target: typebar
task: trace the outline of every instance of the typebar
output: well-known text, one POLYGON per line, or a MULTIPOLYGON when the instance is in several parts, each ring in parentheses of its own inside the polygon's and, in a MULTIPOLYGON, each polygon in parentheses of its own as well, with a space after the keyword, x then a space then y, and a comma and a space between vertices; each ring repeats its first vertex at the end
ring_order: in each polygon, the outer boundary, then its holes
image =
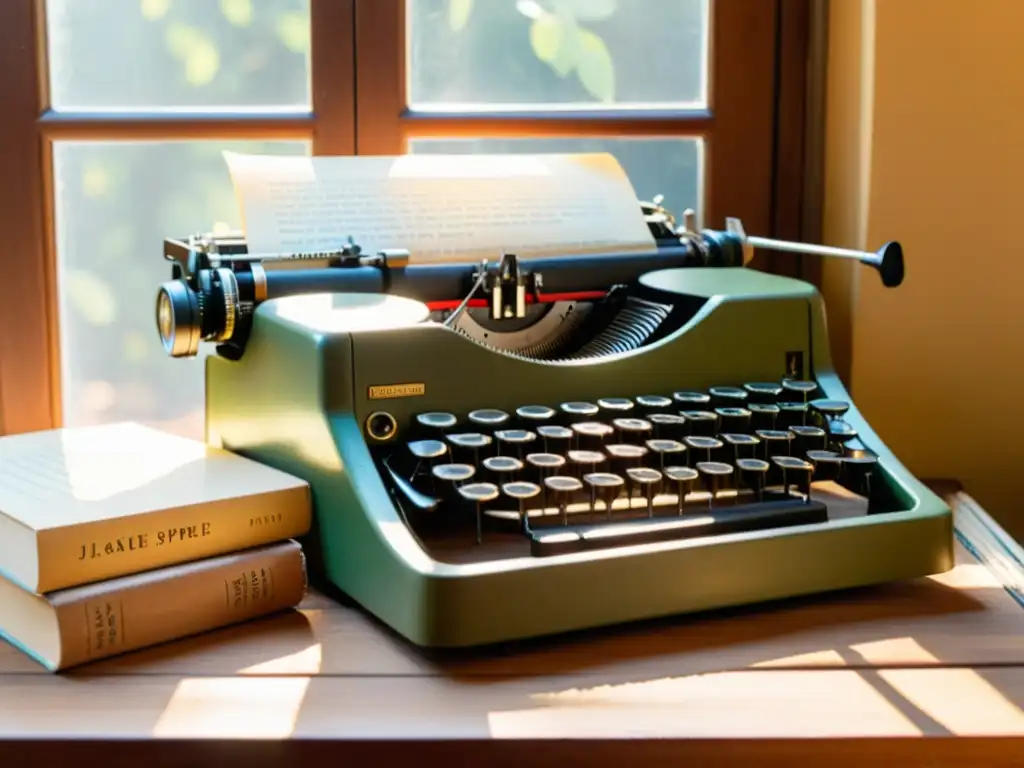
POLYGON ((828 522, 827 506, 819 501, 795 499, 758 503, 709 510, 705 513, 691 514, 673 518, 662 517, 606 524, 571 526, 531 531, 531 555, 540 557, 715 535, 828 522))

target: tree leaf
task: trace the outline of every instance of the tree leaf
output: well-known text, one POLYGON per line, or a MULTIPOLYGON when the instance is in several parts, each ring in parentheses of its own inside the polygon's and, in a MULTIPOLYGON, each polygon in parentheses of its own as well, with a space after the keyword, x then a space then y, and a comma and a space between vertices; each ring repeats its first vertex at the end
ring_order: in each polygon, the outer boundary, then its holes
POLYGON ((552 61, 548 62, 553 70, 562 78, 566 77, 576 66, 579 46, 579 28, 574 24, 563 24, 562 40, 557 54, 552 61))
POLYGON ((561 49, 564 37, 564 25, 552 16, 545 16, 533 21, 530 28, 530 38, 531 46, 537 58, 544 62, 549 63, 553 62, 561 49))
POLYGON ((578 33, 578 43, 576 55, 577 74, 583 87, 597 99, 606 103, 613 102, 615 93, 615 79, 614 64, 607 46, 601 38, 591 31, 581 29, 578 33))
POLYGON ((448 9, 448 21, 450 29, 457 32, 462 30, 467 24, 473 9, 474 0, 449 0, 448 9))
POLYGON ((598 21, 610 18, 618 8, 618 0, 552 0, 558 12, 569 16, 579 21, 598 21))

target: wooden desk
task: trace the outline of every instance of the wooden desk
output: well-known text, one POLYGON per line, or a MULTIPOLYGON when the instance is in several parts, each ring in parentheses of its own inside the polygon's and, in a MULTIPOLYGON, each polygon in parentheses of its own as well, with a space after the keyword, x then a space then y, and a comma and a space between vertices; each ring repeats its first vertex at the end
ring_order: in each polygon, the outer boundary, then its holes
POLYGON ((1024 572, 986 514, 967 497, 952 490, 961 540, 956 570, 934 578, 748 610, 653 622, 472 654, 423 654, 356 612, 313 593, 300 611, 91 666, 63 677, 48 675, 16 651, 0 645, 0 736, 4 765, 84 763, 160 766, 231 760, 239 765, 315 765, 364 759, 372 765, 476 764, 491 765, 625 764, 683 758, 778 765, 827 759, 832 766, 882 760, 884 764, 951 763, 988 766, 1024 760, 1024 572))

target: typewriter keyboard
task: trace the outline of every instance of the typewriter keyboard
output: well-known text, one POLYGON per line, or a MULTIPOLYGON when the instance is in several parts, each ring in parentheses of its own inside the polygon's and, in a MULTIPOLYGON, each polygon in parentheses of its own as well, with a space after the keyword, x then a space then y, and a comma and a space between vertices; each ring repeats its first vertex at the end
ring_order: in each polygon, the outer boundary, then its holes
POLYGON ((818 397, 814 381, 785 380, 634 397, 609 397, 590 402, 527 404, 509 411, 487 407, 463 414, 428 412, 417 415, 411 440, 394 447, 381 466, 408 523, 431 549, 458 542, 480 546, 501 541, 510 555, 529 553, 536 557, 686 538, 828 521, 830 504, 813 494, 812 485, 825 480, 868 503, 876 457, 858 446, 856 430, 843 418, 850 404, 818 397))

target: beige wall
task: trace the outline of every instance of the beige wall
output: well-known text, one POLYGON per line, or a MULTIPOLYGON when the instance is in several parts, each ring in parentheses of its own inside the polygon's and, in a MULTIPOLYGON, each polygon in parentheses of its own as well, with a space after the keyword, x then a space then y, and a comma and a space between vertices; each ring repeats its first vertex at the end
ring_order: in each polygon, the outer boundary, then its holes
POLYGON ((1024 538, 1024 241, 1024 32, 1024 0, 831 0, 823 232, 826 242, 874 250, 888 239, 899 239, 906 249, 907 275, 903 287, 884 290, 872 271, 829 264, 823 278, 833 349, 848 353, 853 366, 841 370, 860 408, 885 441, 919 477, 957 477, 1019 540, 1024 538))

